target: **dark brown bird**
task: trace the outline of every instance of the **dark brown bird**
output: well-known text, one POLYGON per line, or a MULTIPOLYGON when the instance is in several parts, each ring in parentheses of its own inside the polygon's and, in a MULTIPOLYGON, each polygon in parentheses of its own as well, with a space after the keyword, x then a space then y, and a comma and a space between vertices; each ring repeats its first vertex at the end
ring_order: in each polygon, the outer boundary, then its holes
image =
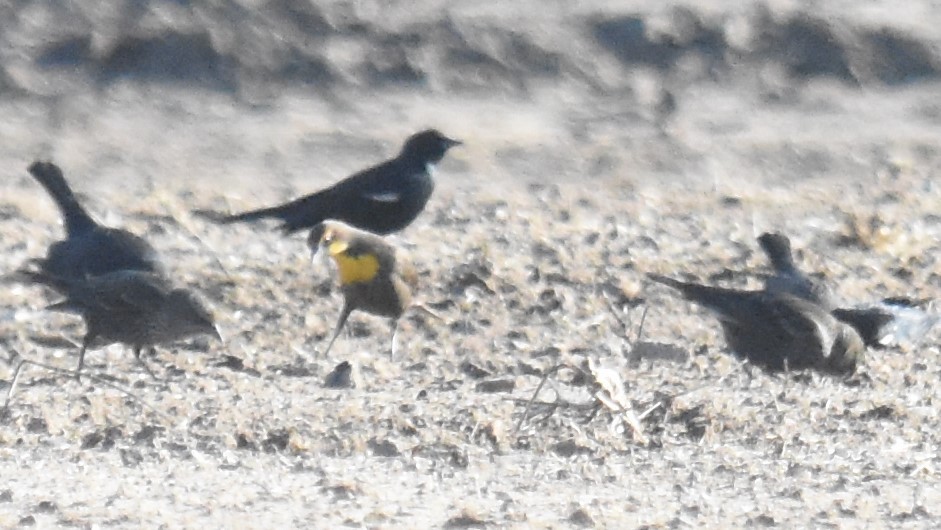
POLYGON ((63 217, 66 230, 66 239, 51 244, 45 258, 34 260, 41 274, 28 274, 25 276, 41 282, 46 278, 70 280, 79 280, 120 270, 135 270, 159 273, 162 269, 157 253, 145 240, 123 229, 105 227, 96 222, 81 205, 68 185, 59 167, 50 162, 36 161, 28 167, 28 171, 47 191, 56 203, 63 217))
POLYGON ((835 319, 828 311, 813 303, 787 293, 768 291, 746 291, 720 288, 685 282, 654 274, 647 274, 650 279, 678 290, 685 298, 713 311, 719 319, 729 348, 737 354, 771 371, 812 368, 828 373, 841 374, 852 373, 865 352, 865 345, 853 328, 835 319))
POLYGON ((163 276, 141 271, 119 271, 80 280, 46 276, 43 281, 67 296, 63 301, 50 305, 49 309, 77 313, 85 319, 86 331, 81 348, 76 373, 81 373, 87 349, 119 343, 132 347, 136 359, 152 377, 153 374, 140 357, 144 347, 153 350, 154 346, 177 341, 198 335, 207 334, 221 339, 211 313, 193 293, 181 288, 174 288, 163 276))
POLYGON ((770 292, 786 293, 816 304, 829 311, 835 318, 852 326, 861 337, 866 345, 872 347, 880 346, 887 325, 894 320, 894 316, 886 310, 878 307, 852 308, 838 308, 831 289, 824 281, 807 276, 798 268, 794 262, 789 238, 781 233, 763 233, 758 239, 759 245, 770 260, 775 273, 765 279, 765 289, 770 292))
POLYGON ((344 304, 333 334, 323 355, 328 353, 351 313, 357 309, 375 315, 393 319, 393 355, 398 319, 412 304, 412 289, 416 287, 417 277, 415 270, 402 252, 377 235, 357 229, 339 221, 327 220, 316 226, 308 236, 308 245, 315 256, 320 249, 327 252, 337 266, 340 286, 344 297, 344 304))
POLYGON ((432 174, 433 166, 439 162, 450 148, 462 143, 432 129, 420 132, 408 138, 397 157, 359 172, 325 189, 281 205, 230 215, 202 211, 196 212, 217 222, 230 223, 271 218, 281 220, 280 229, 287 234, 313 227, 327 219, 339 220, 355 227, 378 234, 386 234, 402 230, 414 221, 425 207, 434 189, 432 174))
POLYGON ((765 289, 771 292, 787 293, 811 302, 829 310, 835 307, 832 291, 824 281, 812 278, 806 275, 798 268, 794 262, 789 238, 782 233, 762 233, 758 239, 759 244, 769 259, 774 270, 774 274, 765 278, 765 289))

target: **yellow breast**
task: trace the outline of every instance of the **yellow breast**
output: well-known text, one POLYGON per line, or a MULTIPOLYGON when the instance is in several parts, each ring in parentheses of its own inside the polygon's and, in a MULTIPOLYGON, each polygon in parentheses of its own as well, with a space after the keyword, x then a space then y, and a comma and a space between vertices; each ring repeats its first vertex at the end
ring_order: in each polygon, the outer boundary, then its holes
POLYGON ((346 253, 347 247, 345 243, 337 242, 329 244, 329 251, 337 265, 340 277, 341 286, 353 283, 368 282, 375 278, 379 270, 380 265, 377 257, 372 254, 364 254, 357 256, 352 256, 346 253))

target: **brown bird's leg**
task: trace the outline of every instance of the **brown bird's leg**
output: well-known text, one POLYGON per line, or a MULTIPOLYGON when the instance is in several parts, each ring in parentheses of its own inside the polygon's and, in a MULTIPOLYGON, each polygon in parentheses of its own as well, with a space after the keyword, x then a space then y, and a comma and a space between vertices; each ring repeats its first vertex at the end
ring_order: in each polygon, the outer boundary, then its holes
POLYGON ((352 311, 352 307, 347 304, 344 304, 333 334, 331 339, 323 355, 327 356, 334 343, 341 331, 352 311))
POLYGON ((434 311, 429 308, 424 304, 419 302, 415 302, 408 307, 406 309, 400 317, 393 322, 392 349, 392 360, 395 359, 397 351, 396 343, 397 335, 401 322, 408 312, 420 311, 426 315, 443 322, 444 318, 434 311))
POLYGON ((398 318, 392 321, 392 330, 391 359, 394 361, 396 357, 397 350, 396 343, 397 334, 399 329, 399 323, 402 318, 398 318))
POLYGON ((83 343, 80 349, 79 358, 79 362, 75 374, 75 378, 80 381, 80 373, 82 369, 88 341, 86 339, 83 343))
POLYGON ((442 317, 436 312, 432 310, 422 303, 416 302, 411 305, 407 310, 419 310, 429 316, 435 319, 440 321, 444 321, 444 318, 442 317))
POLYGON ((77 368, 75 372, 75 378, 80 381, 80 374, 84 364, 84 357, 89 346, 97 336, 97 330, 90 326, 89 327, 86 332, 79 354, 79 360, 77 368))
MULTIPOLYGON (((144 370, 150 375, 152 379, 157 380, 159 379, 156 376, 150 369, 144 361, 141 356, 142 348, 141 346, 134 346, 134 354, 137 361, 144 370)), ((152 348, 148 348, 151 353, 156 351, 152 348)))

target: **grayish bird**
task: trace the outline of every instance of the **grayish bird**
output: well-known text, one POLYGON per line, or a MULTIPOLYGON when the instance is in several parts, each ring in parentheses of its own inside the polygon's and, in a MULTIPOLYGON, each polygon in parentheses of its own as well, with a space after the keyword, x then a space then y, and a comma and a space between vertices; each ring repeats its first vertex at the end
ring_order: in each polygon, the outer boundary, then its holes
POLYGON ((211 313, 195 294, 185 289, 173 287, 167 279, 153 273, 125 270, 79 280, 47 276, 43 280, 65 295, 65 299, 50 306, 49 309, 80 314, 86 322, 86 331, 79 355, 79 361, 76 373, 81 373, 87 349, 118 343, 132 347, 137 360, 152 377, 153 374, 141 358, 141 350, 199 335, 220 336, 211 313))
POLYGON ((789 294, 816 304, 830 312, 837 319, 853 327, 867 346, 881 346, 889 324, 894 320, 893 314, 885 309, 877 306, 848 308, 837 307, 832 290, 823 280, 813 278, 803 273, 794 263, 790 241, 786 235, 775 233, 762 233, 758 239, 759 245, 768 257, 775 273, 765 279, 765 289, 770 292, 789 294))
POLYGON ((812 278, 802 272, 794 262, 789 238, 782 233, 762 233, 757 240, 770 261, 775 273, 765 278, 765 289, 770 292, 787 293, 816 304, 828 310, 832 310, 835 306, 832 290, 824 281, 812 278))
POLYGON ((751 291, 728 289, 681 281, 655 274, 647 274, 650 279, 676 289, 686 298, 712 311, 720 321, 727 344, 733 352, 766 369, 773 371, 811 368, 834 374, 852 373, 865 352, 865 345, 856 330, 841 322, 820 306, 790 294, 765 290, 751 291))

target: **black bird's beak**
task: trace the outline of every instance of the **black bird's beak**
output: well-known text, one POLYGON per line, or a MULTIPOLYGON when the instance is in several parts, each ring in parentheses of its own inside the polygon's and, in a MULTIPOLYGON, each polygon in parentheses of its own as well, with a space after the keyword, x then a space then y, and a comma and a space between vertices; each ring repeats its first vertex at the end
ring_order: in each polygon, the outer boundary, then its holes
POLYGON ((450 138, 444 137, 444 142, 447 148, 463 145, 462 141, 450 138))

